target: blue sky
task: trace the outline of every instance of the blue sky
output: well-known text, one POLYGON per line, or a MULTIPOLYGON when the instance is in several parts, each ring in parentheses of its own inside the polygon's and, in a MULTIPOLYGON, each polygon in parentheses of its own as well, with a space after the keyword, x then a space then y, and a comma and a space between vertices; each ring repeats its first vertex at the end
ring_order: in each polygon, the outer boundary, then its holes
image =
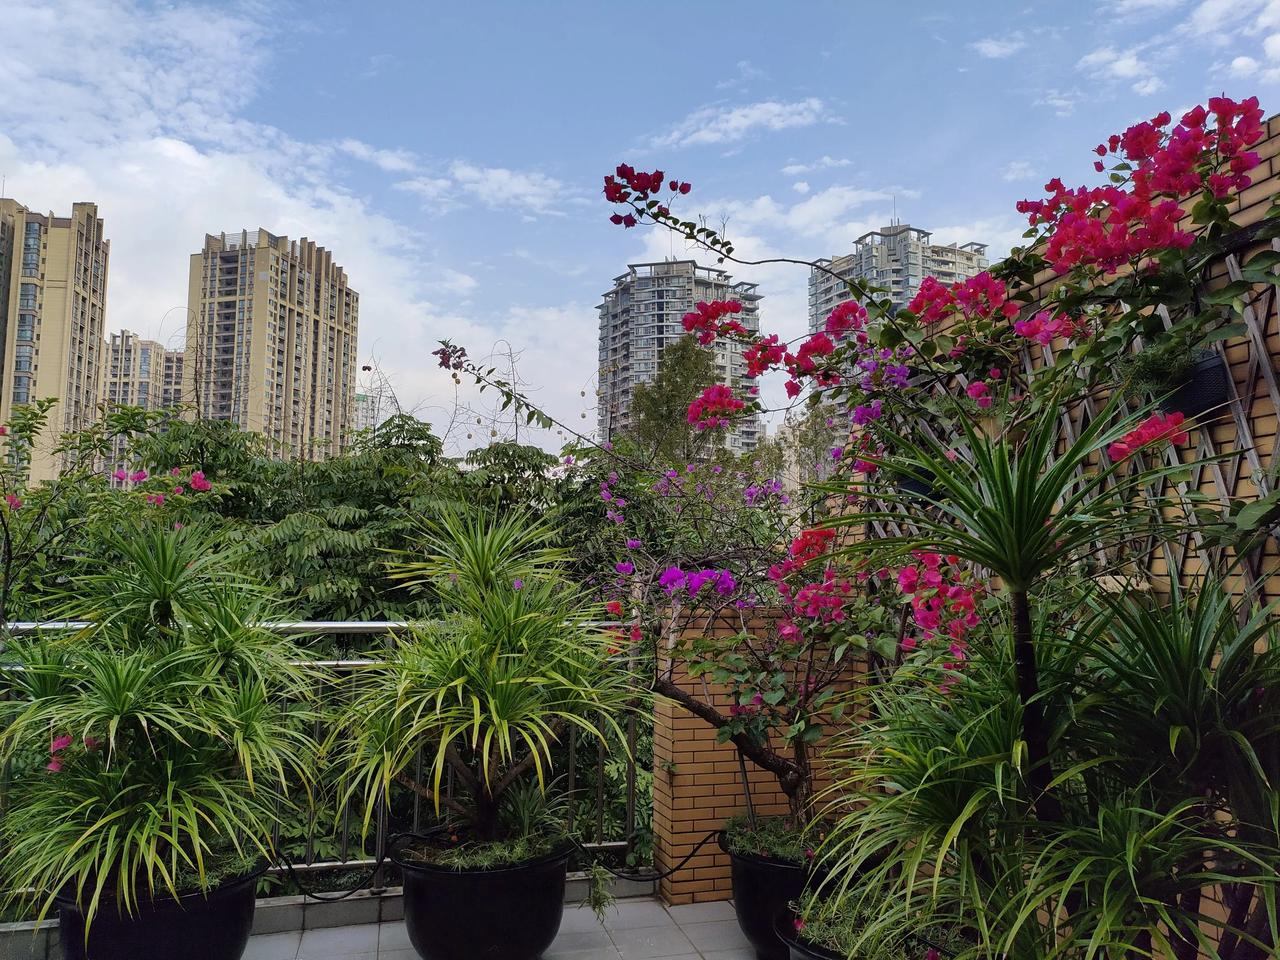
MULTIPOLYGON (((515 352, 520 376, 541 404, 578 427, 591 428, 597 298, 628 262, 685 251, 665 236, 611 227, 599 193, 600 177, 620 161, 659 167, 696 185, 685 210, 725 219, 742 255, 818 257, 844 252, 855 237, 897 215, 948 241, 980 240, 1005 251, 1022 230, 1012 205, 1054 175, 1079 183, 1092 177, 1090 148, 1109 133, 1164 109, 1179 110, 1216 93, 1259 94, 1268 113, 1280 108, 1280 0, 1074 0, 1070 2, 594 2, 245 2, 153 4, 131 0, 6 0, 3 23, 22 43, 0 65, 0 165, 9 194, 37 208, 63 211, 75 200, 97 200, 113 243, 107 324, 176 342, 181 335, 188 258, 206 233, 256 226, 315 239, 333 250, 362 296, 361 350, 406 407, 431 420, 455 450, 509 431, 467 390, 458 395, 428 353, 443 336, 467 345, 474 355, 515 352)), ((805 327, 805 272, 794 267, 735 268, 735 276, 762 284, 764 327, 795 335, 805 327)))

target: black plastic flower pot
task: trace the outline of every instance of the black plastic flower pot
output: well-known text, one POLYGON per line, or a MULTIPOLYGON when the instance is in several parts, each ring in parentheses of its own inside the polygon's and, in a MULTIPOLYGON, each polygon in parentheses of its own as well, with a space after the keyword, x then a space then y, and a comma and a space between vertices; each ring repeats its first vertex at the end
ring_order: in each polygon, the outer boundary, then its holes
POLYGON ((803 893, 811 874, 809 868, 789 862, 755 855, 735 853, 727 849, 723 833, 719 843, 730 855, 734 906, 740 928, 753 947, 759 960, 789 960, 787 944, 778 936, 774 921, 803 893))
POLYGON ((795 928, 795 917, 791 909, 785 909, 775 917, 775 934, 786 946, 785 960, 847 960, 847 958, 820 946, 803 942, 802 933, 795 928))
POLYGON ((563 912, 568 859, 574 847, 569 843, 540 858, 505 868, 486 870, 461 870, 405 859, 401 852, 392 857, 402 871, 405 921, 411 944, 423 960, 537 960, 557 937, 563 912))
POLYGON ((90 924, 87 941, 85 935, 85 913, 74 895, 56 897, 60 921, 60 937, 64 960, 158 960, 169 957, 184 960, 239 960, 247 946, 253 922, 258 872, 223 884, 206 893, 190 893, 176 900, 166 896, 137 904, 131 912, 123 914, 115 901, 103 898, 90 924))
POLYGON ((1223 358, 1212 350, 1198 350, 1193 355, 1193 363, 1183 379, 1168 396, 1161 401, 1160 406, 1164 412, 1181 412, 1187 417, 1204 419, 1206 414, 1212 419, 1225 413, 1230 394, 1230 372, 1223 358))

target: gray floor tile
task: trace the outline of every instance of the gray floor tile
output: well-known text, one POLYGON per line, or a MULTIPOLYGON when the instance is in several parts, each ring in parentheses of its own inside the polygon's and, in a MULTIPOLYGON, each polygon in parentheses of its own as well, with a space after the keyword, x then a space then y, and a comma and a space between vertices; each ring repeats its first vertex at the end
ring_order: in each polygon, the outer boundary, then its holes
POLYGON ((687 904, 668 907, 667 911, 675 920, 680 925, 709 922, 736 918, 734 906, 731 901, 716 901, 711 902, 687 904))
POLYGON ((420 960, 419 956, 415 950, 409 949, 385 951, 381 949, 377 955, 377 960, 420 960))
POLYGON ((382 923, 379 928, 377 945, 380 953, 391 951, 412 950, 411 945, 404 922, 382 923))
POLYGON ((704 960, 757 960, 757 955, 753 948, 741 948, 743 949, 724 951, 715 951, 702 954, 704 960))
POLYGON ((591 949, 610 948, 612 944, 609 934, 602 928, 597 925, 596 929, 584 931, 561 931, 552 945, 551 950, 564 952, 579 951, 591 949))
POLYGON ((378 947, 378 925, 369 924, 308 930, 303 933, 298 955, 299 960, 335 960, 339 958, 354 958, 366 953, 376 955, 378 947))
POLYGON ((680 928, 700 952, 731 950, 750 946, 749 942, 742 932, 736 919, 687 924, 680 928))
POLYGON ((611 930, 610 934, 623 960, 653 960, 653 958, 668 958, 691 954, 696 952, 688 939, 679 928, 669 923, 664 926, 611 930))
POLYGON ((241 960, 294 960, 297 955, 301 938, 300 930, 254 936, 250 939, 241 960))
POLYGON ((614 947, 597 948, 585 950, 561 951, 553 947, 543 954, 542 960, 621 960, 620 955, 614 947))
POLYGON ((654 900, 619 902, 616 912, 610 911, 605 921, 605 925, 610 931, 671 925, 671 918, 662 905, 654 900))
MULTIPOLYGON (((566 905, 562 918, 560 928, 560 932, 582 932, 603 929, 602 924, 590 908, 566 905)), ((618 911, 611 907, 608 912, 608 918, 618 917, 618 911)))

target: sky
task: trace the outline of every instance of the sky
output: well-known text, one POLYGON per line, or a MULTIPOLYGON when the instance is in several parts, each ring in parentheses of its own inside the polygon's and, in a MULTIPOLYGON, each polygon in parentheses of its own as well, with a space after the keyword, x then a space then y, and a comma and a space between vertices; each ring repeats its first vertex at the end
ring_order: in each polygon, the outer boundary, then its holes
MULTIPOLYGON (((329 247, 361 296, 359 351, 366 381, 434 425, 454 451, 512 433, 471 389, 457 387, 430 354, 443 337, 515 370, 531 400, 588 434, 595 425, 596 303, 627 264, 689 252, 665 233, 614 228, 600 193, 601 178, 622 161, 694 183, 678 211, 726 223, 738 256, 815 258, 846 253, 858 235, 898 218, 932 231, 937 242, 986 242, 997 257, 1018 241, 1024 225, 1013 206, 1057 175, 1070 185, 1092 181, 1092 146, 1134 121, 1188 108, 1212 95, 1259 96, 1268 114, 1280 110, 1280 0, 1055 0, 1025 1, 649 0, 644 4, 572 0, 437 2, 433 0, 252 0, 158 4, 134 0, 0 0, 0 22, 14 42, 0 61, 0 172, 7 194, 36 209, 66 214, 73 201, 96 201, 112 244, 106 325, 181 346, 189 262, 207 233, 261 227, 329 247)), ((795 337, 806 330, 807 270, 793 265, 732 268, 734 278, 760 283, 763 329, 795 337)), ((558 449, 556 432, 521 431, 519 439, 558 449)))

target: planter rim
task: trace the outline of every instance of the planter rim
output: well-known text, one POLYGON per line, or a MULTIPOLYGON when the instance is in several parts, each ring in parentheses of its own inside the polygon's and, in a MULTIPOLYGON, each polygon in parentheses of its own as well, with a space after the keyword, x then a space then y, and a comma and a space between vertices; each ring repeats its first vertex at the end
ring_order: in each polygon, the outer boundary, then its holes
MULTIPOLYGON (((250 872, 229 877, 207 891, 195 890, 182 893, 175 899, 165 890, 156 891, 146 898, 137 898, 134 908, 149 905, 158 907, 177 906, 196 899, 208 901, 230 894, 251 883, 256 884, 257 880, 266 873, 270 865, 264 860, 250 872)), ((64 890, 54 894, 54 903, 61 907, 67 907, 77 910, 81 909, 79 898, 73 892, 64 890)), ((104 892, 99 901, 99 912, 104 904, 115 903, 117 899, 114 890, 104 892)))
POLYGON ((389 859, 397 866, 404 870, 436 875, 467 876, 488 876, 509 873, 558 862, 567 861, 576 848, 575 844, 570 840, 566 839, 547 853, 534 858, 500 867, 486 868, 466 868, 462 869, 419 861, 405 860, 400 850, 393 851, 389 859))
POLYGON ((794 928, 794 916, 790 910, 784 910, 774 921, 774 930, 778 937, 790 947, 798 947, 807 951, 821 960, 845 960, 847 959, 824 947, 801 940, 794 928))
POLYGON ((730 850, 728 846, 726 830, 721 830, 718 837, 718 842, 722 850, 731 857, 736 857, 747 861, 766 865, 778 868, 786 868, 808 873, 810 866, 793 861, 754 853, 741 853, 730 850))

